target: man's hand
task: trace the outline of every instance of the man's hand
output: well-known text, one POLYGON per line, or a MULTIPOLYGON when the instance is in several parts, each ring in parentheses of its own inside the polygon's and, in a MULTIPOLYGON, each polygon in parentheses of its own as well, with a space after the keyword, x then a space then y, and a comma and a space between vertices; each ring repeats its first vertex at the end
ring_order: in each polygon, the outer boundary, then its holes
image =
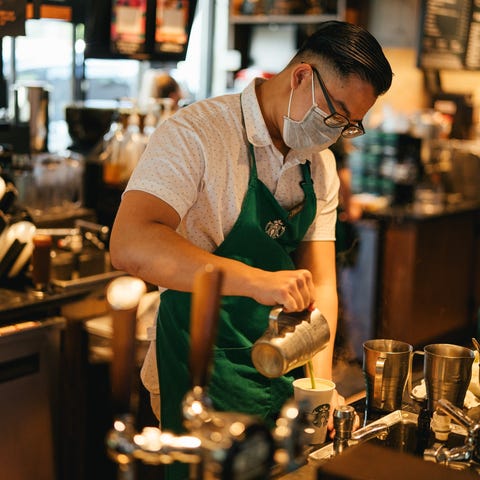
POLYGON ((256 301, 264 305, 282 305, 285 312, 292 312, 301 311, 311 307, 314 301, 314 285, 312 275, 309 270, 302 269, 296 270, 284 270, 275 272, 271 272, 259 270, 252 283, 253 288, 251 295, 256 301))

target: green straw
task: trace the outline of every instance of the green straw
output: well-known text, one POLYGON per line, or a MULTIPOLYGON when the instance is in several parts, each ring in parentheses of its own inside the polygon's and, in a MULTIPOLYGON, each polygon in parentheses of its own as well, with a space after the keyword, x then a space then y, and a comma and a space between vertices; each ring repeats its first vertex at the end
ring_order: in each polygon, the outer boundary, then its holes
POLYGON ((311 388, 314 389, 316 388, 315 378, 314 376, 313 365, 311 360, 309 360, 307 364, 309 374, 311 382, 311 388))

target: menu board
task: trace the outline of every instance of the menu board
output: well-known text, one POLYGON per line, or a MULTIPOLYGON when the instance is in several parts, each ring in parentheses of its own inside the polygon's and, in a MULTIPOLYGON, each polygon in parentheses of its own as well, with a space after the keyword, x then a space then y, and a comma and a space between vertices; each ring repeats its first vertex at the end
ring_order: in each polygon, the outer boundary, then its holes
POLYGON ((146 40, 146 24, 147 0, 113 0, 112 5, 111 38, 112 48, 114 52, 122 53, 128 55, 133 55, 145 52, 146 40))
POLYGON ((468 42, 468 44, 465 59, 465 67, 468 69, 480 69, 480 0, 473 1, 468 42))
POLYGON ((470 69, 480 69, 480 0, 427 0, 422 2, 421 29, 418 62, 418 66, 425 69, 443 69, 447 70, 470 69))
POLYGON ((155 39, 155 51, 160 52, 174 52, 172 53, 182 52, 185 48, 188 38, 187 30, 189 17, 189 2, 186 0, 157 0, 155 39))
POLYGON ((190 34, 196 9, 197 0, 78 0, 86 2, 85 35, 85 58, 132 58, 141 60, 162 61, 179 61, 185 59, 190 34))

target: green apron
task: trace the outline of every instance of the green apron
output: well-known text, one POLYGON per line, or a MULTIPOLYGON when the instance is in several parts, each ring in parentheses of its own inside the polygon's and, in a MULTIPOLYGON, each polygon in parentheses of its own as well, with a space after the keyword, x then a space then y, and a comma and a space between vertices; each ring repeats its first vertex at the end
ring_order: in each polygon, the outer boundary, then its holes
MULTIPOLYGON (((295 376, 303 376, 301 369, 276 379, 270 379, 263 376, 256 370, 251 361, 251 346, 267 329, 269 313, 272 307, 261 305, 250 298, 238 296, 224 296, 221 300, 218 331, 213 354, 213 365, 207 393, 215 409, 221 411, 240 412, 260 416, 271 428, 284 402, 293 395, 292 382, 295 376)), ((240 261, 267 271, 296 269, 290 255, 296 248, 314 219, 316 212, 316 198, 310 173, 309 162, 302 164, 303 180, 301 184, 305 197, 303 207, 297 212, 289 212, 282 208, 265 185, 258 178, 253 148, 250 144, 250 175, 248 189, 238 218, 231 231, 213 254, 240 261)), ((189 340, 191 293, 168 290, 162 293, 157 323, 156 347, 161 397, 161 429, 177 432, 183 431, 181 406, 184 395, 192 387, 189 372, 189 340)), ((164 478, 184 478, 179 475, 168 475, 164 478)))

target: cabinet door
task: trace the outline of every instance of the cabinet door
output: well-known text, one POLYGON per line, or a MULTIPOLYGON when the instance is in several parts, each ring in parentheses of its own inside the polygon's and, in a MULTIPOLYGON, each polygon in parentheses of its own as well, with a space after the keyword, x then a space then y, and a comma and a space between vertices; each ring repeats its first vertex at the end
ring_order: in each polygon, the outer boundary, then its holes
POLYGON ((55 319, 50 327, 48 324, 0 336, 0 422, 2 434, 2 446, 0 450, 1 478, 12 480, 34 479, 39 480, 51 480, 55 478, 57 451, 59 411, 58 398, 58 358, 60 347, 60 332, 55 319))
POLYGON ((456 335, 469 334, 474 328, 471 302, 473 287, 475 248, 475 212, 434 218, 429 220, 392 225, 386 229, 383 256, 383 275, 381 282, 380 309, 378 335, 383 338, 393 338, 417 345, 444 338, 449 338, 451 342, 456 335))

